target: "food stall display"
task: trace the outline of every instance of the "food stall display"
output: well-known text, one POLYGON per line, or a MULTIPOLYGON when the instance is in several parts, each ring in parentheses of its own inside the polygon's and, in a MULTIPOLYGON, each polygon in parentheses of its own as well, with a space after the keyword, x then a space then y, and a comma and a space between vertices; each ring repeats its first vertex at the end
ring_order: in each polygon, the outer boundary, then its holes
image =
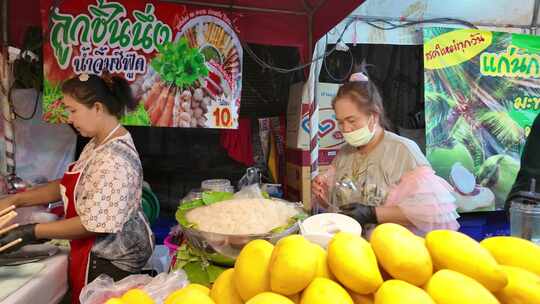
POLYGON ((187 273, 190 281, 208 285, 214 282, 218 275, 228 267, 233 266, 243 246, 252 240, 263 239, 273 243, 288 235, 298 232, 299 228, 298 222, 307 216, 299 205, 280 200, 271 199, 255 185, 247 187, 235 194, 228 192, 203 192, 194 197, 189 197, 180 204, 176 216, 185 238, 185 243, 180 246, 176 255, 176 262, 175 269, 183 268, 187 273))
MULTIPOLYGON (((300 204, 273 199, 256 186, 245 186, 239 193, 232 193, 230 183, 217 190, 208 187, 180 203, 176 215, 181 231, 175 263, 170 271, 153 278, 146 275, 133 275, 119 282, 101 277, 87 285, 81 296, 81 304, 191 304, 295 304, 345 303, 350 304, 382 304, 399 303, 432 304, 469 303, 502 304, 521 303, 540 304, 540 245, 514 237, 490 237, 479 243, 463 233, 447 230, 434 230, 422 238, 399 224, 382 224, 373 230, 369 241, 361 237, 362 227, 351 217, 323 231, 302 223, 310 223, 300 204)), ((61 103, 60 80, 78 74, 111 72, 122 75, 131 82, 131 89, 140 102, 124 119, 123 124, 167 127, 200 128, 237 128, 242 78, 242 49, 234 22, 218 10, 200 9, 157 2, 96 0, 65 3, 50 10, 53 0, 41 0, 43 20, 49 30, 45 47, 44 119, 50 122, 65 122, 65 113, 61 103), (173 6, 182 8, 176 15, 168 13, 173 6)), ((500 195, 477 186, 470 163, 451 163, 445 175, 462 195, 461 211, 490 207, 500 195), (473 194, 480 200, 478 204, 466 196, 473 194)), ((503 156, 481 157, 481 164, 471 156, 469 160, 487 175, 495 165, 502 167, 509 160, 503 156)), ((142 206, 151 219, 157 218, 159 211, 155 197, 145 192, 142 206)), ((6 227, 16 214, 11 210, 0 210, 0 235, 14 226, 6 227)), ((315 226, 331 224, 311 219, 315 226)), ((460 134, 470 130, 459 127, 460 134)), ((494 124, 492 116, 485 119, 494 124)), ((334 214, 334 218, 347 216, 334 214)))
MULTIPOLYGON (((364 303, 438 304, 465 303, 505 304, 510 303, 540 303, 540 264, 537 258, 540 254, 540 246, 528 241, 513 237, 494 237, 486 239, 480 243, 462 233, 448 230, 433 231, 424 238, 417 236, 403 226, 388 223, 380 225, 374 230, 369 242, 357 234, 345 232, 335 233, 326 250, 300 235, 290 235, 279 240, 275 245, 263 239, 252 240, 243 247, 233 267, 221 273, 212 286, 206 287, 192 283, 168 295, 165 304, 215 303, 261 304, 265 303, 302 304, 337 303, 355 304, 364 303)), ((132 290, 121 296, 108 300, 106 304, 155 303, 140 290, 132 290)))

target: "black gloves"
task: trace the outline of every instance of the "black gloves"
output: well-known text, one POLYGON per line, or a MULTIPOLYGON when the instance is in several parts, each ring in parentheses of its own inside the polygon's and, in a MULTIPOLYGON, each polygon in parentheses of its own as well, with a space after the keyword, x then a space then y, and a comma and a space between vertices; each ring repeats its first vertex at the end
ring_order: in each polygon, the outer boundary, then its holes
POLYGON ((351 217, 357 220, 361 224, 377 224, 377 219, 375 211, 375 207, 372 206, 368 206, 356 203, 348 204, 340 207, 340 213, 351 217))
POLYGON ((0 248, 20 238, 23 241, 16 245, 2 252, 2 253, 6 253, 14 251, 20 248, 25 245, 32 243, 36 241, 35 232, 35 228, 36 224, 30 224, 26 225, 20 226, 10 231, 5 234, 0 236, 0 248))

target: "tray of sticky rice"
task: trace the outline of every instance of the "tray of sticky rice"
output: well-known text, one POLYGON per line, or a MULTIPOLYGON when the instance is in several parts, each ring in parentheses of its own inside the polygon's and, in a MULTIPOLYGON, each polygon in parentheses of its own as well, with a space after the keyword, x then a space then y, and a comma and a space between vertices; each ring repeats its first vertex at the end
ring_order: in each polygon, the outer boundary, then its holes
POLYGON ((176 217, 182 228, 188 242, 192 248, 196 249, 209 260, 222 265, 232 265, 244 245, 255 239, 264 239, 274 243, 285 236, 299 232, 299 221, 307 217, 300 204, 275 199, 263 198, 235 198, 232 193, 218 192, 204 192, 202 196, 193 200, 184 202, 179 207, 176 217))

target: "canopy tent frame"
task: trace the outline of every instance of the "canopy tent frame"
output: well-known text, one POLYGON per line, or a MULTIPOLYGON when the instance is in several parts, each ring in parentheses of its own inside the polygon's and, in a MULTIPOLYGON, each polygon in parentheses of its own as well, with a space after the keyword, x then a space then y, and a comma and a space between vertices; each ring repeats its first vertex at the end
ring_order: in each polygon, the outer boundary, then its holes
POLYGON ((540 8, 540 0, 535 0, 534 4, 532 20, 529 28, 531 31, 532 34, 533 30, 534 28, 534 32, 538 26, 537 20, 538 18, 538 12, 540 8))
POLYGON ((303 11, 288 10, 265 8, 251 6, 235 5, 233 0, 232 0, 230 5, 225 4, 188 0, 160 0, 166 2, 189 5, 208 7, 241 11, 248 11, 261 13, 282 14, 301 16, 307 17, 307 39, 308 43, 307 48, 307 54, 313 54, 313 19, 315 12, 329 0, 320 0, 313 6, 308 3, 307 0, 301 0, 304 7, 303 11))

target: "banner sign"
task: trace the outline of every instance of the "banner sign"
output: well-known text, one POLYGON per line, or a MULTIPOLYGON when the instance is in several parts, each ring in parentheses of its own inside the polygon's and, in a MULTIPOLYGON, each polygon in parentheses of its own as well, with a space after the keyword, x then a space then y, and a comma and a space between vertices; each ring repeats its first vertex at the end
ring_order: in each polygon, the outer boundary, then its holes
POLYGON ((425 101, 426 117, 427 156, 438 175, 448 180, 456 190, 458 206, 461 212, 494 210, 502 208, 520 167, 520 154, 533 121, 540 109, 540 37, 467 29, 425 28, 424 34, 425 101))
POLYGON ((196 128, 237 128, 242 78, 242 49, 234 23, 224 11, 154 1, 132 0, 113 1, 103 0, 60 1, 40 0, 41 12, 44 31, 44 120, 53 123, 66 123, 66 115, 61 102, 62 95, 61 88, 62 82, 77 75, 86 74, 102 75, 105 71, 124 78, 130 83, 132 91, 138 102, 138 106, 123 117, 122 122, 127 125, 196 128))

